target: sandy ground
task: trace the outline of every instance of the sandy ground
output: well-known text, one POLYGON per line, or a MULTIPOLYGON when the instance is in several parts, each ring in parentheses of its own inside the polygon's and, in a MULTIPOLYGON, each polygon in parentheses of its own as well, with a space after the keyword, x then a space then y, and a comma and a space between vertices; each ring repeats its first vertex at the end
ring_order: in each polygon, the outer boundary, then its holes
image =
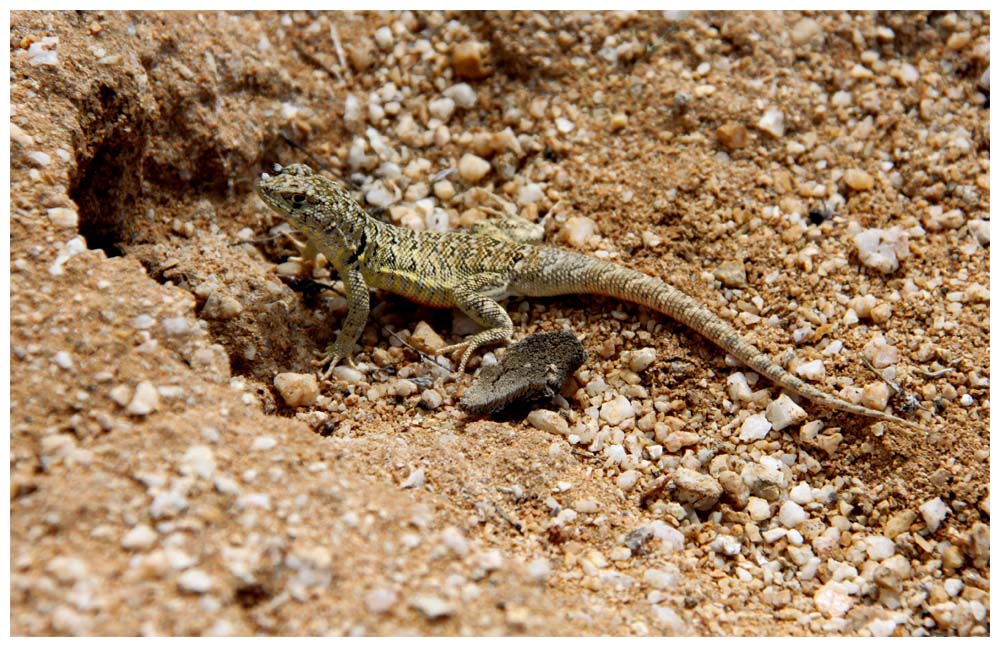
POLYGON ((15 634, 432 634, 987 635, 989 630, 989 15, 978 13, 554 14, 15 13, 11 15, 10 444, 11 631, 15 634), (519 337, 543 330, 572 329, 590 355, 557 402, 528 421, 475 420, 455 407, 472 378, 448 379, 403 344, 432 330, 451 343, 470 330, 464 319, 380 293, 352 370, 312 391, 310 359, 335 337, 345 300, 309 281, 252 186, 262 171, 298 160, 352 184, 378 217, 416 228, 463 228, 502 207, 544 223, 550 243, 583 249, 665 279, 703 300, 785 365, 829 391, 902 413, 909 395, 926 434, 792 404, 696 334, 643 308, 588 296, 508 303, 519 337), (869 359, 905 392, 899 400, 861 359, 869 359), (296 389, 275 389, 277 374, 285 372, 296 389))

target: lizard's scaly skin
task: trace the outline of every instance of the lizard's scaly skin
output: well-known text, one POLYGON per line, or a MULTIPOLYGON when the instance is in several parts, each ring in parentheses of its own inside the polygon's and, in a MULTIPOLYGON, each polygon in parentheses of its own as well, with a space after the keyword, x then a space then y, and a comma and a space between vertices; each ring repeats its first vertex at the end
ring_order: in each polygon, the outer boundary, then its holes
POLYGON ((330 370, 343 358, 349 361, 355 344, 361 334, 369 313, 369 288, 381 288, 430 306, 459 308, 485 329, 442 353, 465 347, 458 370, 462 372, 474 349, 483 345, 509 341, 513 333, 512 321, 499 301, 508 296, 549 296, 582 293, 604 295, 640 304, 684 323, 782 388, 805 397, 822 406, 923 430, 921 426, 883 412, 854 404, 820 390, 786 371, 705 306, 663 281, 613 263, 556 248, 519 243, 496 236, 455 232, 449 233, 417 232, 382 223, 370 217, 342 186, 313 172, 308 166, 295 163, 273 176, 263 175, 257 190, 263 201, 301 231, 338 271, 347 292, 349 311, 337 338, 324 354, 330 370))

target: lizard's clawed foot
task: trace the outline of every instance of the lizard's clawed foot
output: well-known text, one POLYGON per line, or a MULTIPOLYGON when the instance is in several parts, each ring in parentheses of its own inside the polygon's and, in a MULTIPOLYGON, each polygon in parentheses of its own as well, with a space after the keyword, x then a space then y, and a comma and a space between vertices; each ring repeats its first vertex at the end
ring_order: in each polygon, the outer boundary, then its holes
POLYGON ((476 347, 472 345, 469 341, 464 341, 459 343, 447 346, 438 350, 436 354, 441 355, 450 355, 459 350, 465 349, 463 353, 458 367, 455 372, 462 375, 470 358, 476 347))
POLYGON ((354 369, 356 367, 352 358, 332 348, 329 348, 322 353, 317 353, 318 358, 311 362, 312 366, 321 368, 325 366, 325 370, 321 370, 317 374, 321 381, 329 379, 334 369, 341 361, 346 359, 347 364, 354 369))

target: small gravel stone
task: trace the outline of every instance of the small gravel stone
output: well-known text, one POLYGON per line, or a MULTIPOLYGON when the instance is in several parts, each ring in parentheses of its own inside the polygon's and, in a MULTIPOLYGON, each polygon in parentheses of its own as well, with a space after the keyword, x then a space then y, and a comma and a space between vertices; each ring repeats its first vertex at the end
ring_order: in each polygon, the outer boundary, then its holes
POLYGON ((52 626, 57 633, 75 636, 81 636, 91 632, 91 620, 73 609, 65 605, 59 605, 52 612, 52 626))
POLYGON ((680 580, 681 575, 678 567, 672 564, 665 564, 664 569, 650 568, 645 571, 643 575, 643 581, 650 587, 661 590, 668 589, 675 587, 680 580))
POLYGON ((656 352, 654 348, 650 347, 646 347, 633 352, 630 356, 628 360, 629 369, 636 373, 640 373, 648 368, 656 359, 656 352))
POLYGON ((394 39, 391 28, 387 26, 384 26, 377 29, 374 34, 374 39, 379 49, 386 51, 392 48, 394 41, 394 39))
POLYGON ((569 436, 570 430, 567 420, 557 413, 552 411, 539 409, 529 413, 527 417, 527 421, 536 428, 543 431, 563 436, 569 436))
POLYGON ((465 153, 459 161, 458 166, 459 173, 464 180, 471 183, 479 182, 491 169, 489 162, 482 158, 470 153, 465 153))
POLYGON ((757 124, 757 128, 777 138, 783 137, 785 132, 784 115, 782 111, 774 109, 766 111, 757 124))
POLYGON ((68 556, 57 556, 48 563, 46 568, 47 572, 54 576, 61 584, 71 584, 80 580, 87 576, 88 570, 86 562, 80 558, 68 556))
POLYGON ((421 320, 415 327, 410 339, 410 343, 419 350, 428 354, 434 355, 447 345, 437 332, 428 324, 421 320))
POLYGON ((989 221, 978 219, 968 220, 968 226, 969 230, 980 244, 987 247, 990 243, 990 234, 989 221))
POLYGON ((170 317, 164 319, 162 323, 164 328, 164 331, 167 336, 182 336, 191 332, 191 327, 188 320, 184 317, 170 317))
POLYGON ((766 417, 772 426, 774 430, 779 431, 787 427, 798 424, 806 420, 808 413, 783 393, 775 400, 768 404, 766 411, 766 417))
POLYGON ((418 611, 422 614, 429 620, 434 620, 449 616, 454 614, 456 610, 455 606, 451 603, 437 596, 426 594, 413 595, 409 600, 410 606, 418 611))
POLYGON ((187 475, 193 475, 202 478, 210 478, 214 473, 216 465, 213 452, 211 448, 205 445, 194 445, 187 450, 181 460, 180 465, 180 473, 187 475))
POLYGON ((669 554, 683 550, 685 545, 685 537, 682 532, 662 521, 656 520, 650 526, 654 536, 660 540, 663 550, 669 554))
POLYGON ((658 626, 667 634, 681 634, 687 631, 686 624, 681 616, 670 607, 655 604, 652 608, 653 616, 658 626))
POLYGON ((780 523, 787 528, 795 528, 804 522, 809 517, 804 509, 798 504, 790 500, 784 502, 780 509, 778 518, 780 523))
POLYGON ((151 382, 143 381, 137 385, 135 392, 126 408, 126 412, 131 415, 140 416, 145 416, 157 410, 159 403, 159 392, 151 382))
POLYGON ((433 117, 437 118, 446 123, 450 118, 454 112, 456 105, 453 99, 446 97, 440 97, 429 102, 428 106, 428 110, 433 117))
POLYGON ((339 365, 333 369, 331 376, 337 381, 353 384, 365 382, 365 375, 355 368, 345 365, 339 365))
POLYGON ((748 145, 749 137, 747 129, 744 125, 737 122, 730 121, 718 128, 716 132, 716 136, 719 142, 726 148, 730 150, 735 150, 743 148, 748 145))
POLYGON ((412 471, 411 471, 406 480, 399 486, 404 489, 417 488, 421 487, 424 483, 425 479, 425 472, 423 468, 418 468, 412 471))
POLYGON ((797 22, 792 28, 790 35, 792 42, 796 45, 801 45, 807 43, 817 36, 821 32, 821 28, 819 24, 816 20, 809 18, 803 18, 797 22))
POLYGON ((155 530, 148 525, 139 523, 135 526, 127 533, 122 537, 121 542, 122 547, 129 550, 144 550, 153 546, 158 541, 158 536, 155 530))
POLYGON ((48 166, 52 160, 51 156, 41 151, 32 151, 26 154, 27 158, 37 166, 42 167, 48 166))
POLYGON ((78 214, 75 209, 60 207, 56 207, 47 209, 47 214, 51 222, 55 225, 60 227, 73 228, 77 227, 78 223, 78 214))
POLYGON ((267 451, 274 448, 279 443, 276 439, 270 436, 257 436, 253 441, 251 445, 251 449, 257 451, 267 451))
POLYGON ((443 202, 448 202, 457 194, 454 185, 448 180, 446 179, 433 183, 433 190, 436 197, 443 202))
POLYGON ((640 473, 635 470, 627 470, 617 477, 617 484, 620 489, 624 491, 629 491, 635 486, 639 479, 640 473))
POLYGON ((243 305, 236 299, 221 290, 216 290, 208 296, 200 314, 202 318, 220 320, 226 320, 234 318, 240 314, 243 310, 243 305))
POLYGON ((771 517, 771 512, 770 505, 765 499, 750 496, 744 509, 750 516, 753 521, 757 522, 766 520, 771 517))
POLYGON ((806 483, 800 483, 789 490, 789 498, 794 502, 800 505, 806 505, 812 502, 813 498, 812 493, 812 488, 806 483))
POLYGON ((742 424, 739 439, 745 442, 751 442, 765 438, 771 429, 772 424, 763 413, 758 413, 747 417, 742 424))
POLYGON ((866 191, 874 188, 874 178, 864 170, 852 168, 844 172, 843 178, 848 187, 856 191, 866 191))
POLYGON ((635 418, 635 409, 629 400, 620 394, 612 400, 604 403, 600 409, 600 418, 612 426, 618 426, 627 420, 635 418))
POLYGON ((193 593, 205 593, 211 589, 213 582, 211 577, 201 569, 191 568, 182 573, 178 579, 178 584, 182 591, 193 593))
POLYGON ((537 558, 527 564, 527 572, 528 576, 532 581, 541 582, 547 579, 551 574, 551 567, 547 559, 541 558, 537 558))
POLYGON ((719 534, 712 542, 710 548, 714 551, 729 556, 734 556, 740 553, 741 549, 741 542, 733 536, 724 534, 719 534))
POLYGON ((590 240, 595 234, 597 230, 596 224, 592 219, 582 216, 575 216, 568 219, 562 227, 559 233, 559 238, 574 247, 579 248, 586 248, 590 240))
POLYGON ((468 109, 475 106, 477 99, 477 93, 466 83, 459 83, 448 88, 443 92, 444 96, 453 100, 457 106, 468 109))
POLYGON ((862 390, 861 399, 861 404, 869 408, 880 411, 884 410, 887 406, 891 391, 889 385, 880 381, 867 384, 862 390))
POLYGON ((918 514, 912 510, 906 509, 893 514, 885 525, 884 533, 888 538, 893 539, 897 536, 908 531, 918 514))
POLYGON ((439 534, 439 539, 442 545, 447 548, 449 552, 458 557, 463 557, 469 553, 469 543, 460 529, 454 526, 448 526, 439 534))
POLYGON ((918 508, 930 532, 934 532, 939 528, 941 523, 949 512, 948 507, 938 496, 924 503, 918 508))
POLYGON ((541 186, 536 183, 529 183, 520 188, 516 197, 516 203, 520 206, 524 206, 540 202, 545 196, 541 186))
POLYGON ((315 374, 285 373, 278 373, 272 382, 286 404, 291 407, 309 406, 315 403, 319 393, 319 385, 315 374))
POLYGON ((72 356, 66 351, 57 351, 53 357, 53 362, 62 369, 67 370, 73 368, 72 356))
POLYGON ((731 288, 745 288, 747 283, 745 264, 741 261, 727 261, 720 264, 712 270, 713 277, 721 282, 723 286, 731 288))
POLYGON ((484 78, 489 75, 489 70, 484 66, 483 55, 484 45, 476 41, 465 41, 454 46, 452 53, 452 66, 458 77, 468 79, 476 80, 484 78))
POLYGON ((806 380, 813 381, 817 381, 821 380, 826 376, 825 367, 822 360, 817 359, 815 360, 803 363, 795 367, 795 374, 806 380))
POLYGON ((156 325, 156 319, 147 314, 140 314, 133 318, 131 322, 133 327, 139 330, 146 330, 150 329, 156 325))
POLYGON ((874 228, 865 230, 853 236, 853 240, 862 264, 888 274, 896 271, 899 266, 899 260, 904 259, 909 255, 908 236, 899 225, 886 230, 874 228))
POLYGON ((421 393, 421 404, 429 410, 436 410, 442 405, 443 401, 442 395, 435 389, 427 389, 421 393))
POLYGON ((866 547, 866 551, 870 559, 877 561, 882 561, 892 556, 895 552, 895 543, 890 539, 886 537, 878 535, 875 535, 865 538, 866 547))
POLYGON ((814 595, 814 601, 818 610, 830 618, 841 618, 850 610, 854 603, 854 601, 848 593, 848 588, 846 584, 840 581, 831 581, 818 589, 814 595))
POLYGON ((370 613, 379 614, 387 613, 396 605, 398 598, 396 591, 390 588, 382 587, 376 587, 369 590, 364 597, 364 601, 366 608, 370 613))
POLYGON ((676 488, 675 493, 675 499, 682 503, 689 503, 697 510, 709 510, 715 506, 723 492, 721 484, 714 477, 683 467, 679 467, 675 470, 673 481, 676 488))
POLYGON ((382 208, 386 208, 399 201, 400 197, 398 190, 394 191, 385 186, 381 181, 376 181, 365 193, 365 201, 375 207, 382 208))

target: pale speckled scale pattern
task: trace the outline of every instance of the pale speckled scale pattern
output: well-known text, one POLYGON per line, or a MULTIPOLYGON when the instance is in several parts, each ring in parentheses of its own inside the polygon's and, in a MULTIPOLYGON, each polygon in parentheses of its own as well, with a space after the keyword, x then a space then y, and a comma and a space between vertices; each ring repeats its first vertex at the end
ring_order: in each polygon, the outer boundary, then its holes
POLYGON ((331 368, 342 359, 348 360, 369 316, 369 288, 381 288, 430 306, 459 308, 486 328, 445 352, 465 346, 459 369, 461 373, 473 351, 480 345, 509 341, 513 331, 512 321, 498 301, 510 295, 549 296, 579 293, 606 295, 645 306, 684 323, 779 386, 829 408, 921 429, 918 424, 846 401, 822 391, 787 372, 701 303, 659 279, 589 256, 550 247, 526 244, 482 234, 417 232, 388 225, 369 217, 340 185, 314 173, 305 164, 290 165, 275 176, 263 176, 257 187, 259 196, 307 237, 338 271, 348 292, 349 311, 336 341, 325 352, 331 368))

